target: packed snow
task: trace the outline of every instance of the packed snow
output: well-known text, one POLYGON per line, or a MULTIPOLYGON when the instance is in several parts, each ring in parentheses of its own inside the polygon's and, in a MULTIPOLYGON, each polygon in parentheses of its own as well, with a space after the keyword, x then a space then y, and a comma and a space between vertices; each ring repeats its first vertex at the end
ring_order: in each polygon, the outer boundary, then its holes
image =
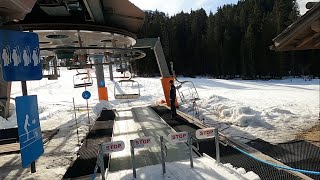
MULTIPOLYGON (((236 168, 229 164, 219 164, 213 159, 209 155, 204 154, 204 156, 199 158, 194 158, 194 165, 193 170, 190 166, 190 161, 187 160, 174 162, 166 162, 166 174, 162 175, 162 169, 161 164, 139 168, 137 168, 137 179, 142 180, 158 179, 169 180, 185 180, 194 179, 217 180, 225 179, 232 180, 238 180, 242 179, 253 180, 260 180, 259 176, 252 172, 253 171, 246 172, 246 170, 242 168, 236 168)), ((107 180, 121 179, 122 180, 132 180, 132 170, 129 169, 111 173, 108 173, 107 180)))
MULTIPOLYGON (((271 80, 267 81, 257 80, 234 80, 212 79, 205 77, 190 78, 178 77, 179 81, 192 81, 196 88, 200 99, 196 102, 199 108, 199 114, 200 120, 209 125, 218 126, 221 132, 245 142, 251 139, 259 138, 272 143, 286 142, 294 139, 297 134, 319 123, 319 78, 308 81, 298 78, 289 78, 282 80, 271 80)), ((103 108, 124 108, 157 104, 164 99, 160 77, 143 78, 139 77, 133 79, 139 82, 141 97, 136 100, 114 100, 114 86, 120 78, 110 81, 108 71, 105 69, 106 83, 108 90, 109 101, 99 103, 95 78, 93 86, 87 88, 92 95, 88 102, 90 111, 88 120, 86 108, 86 102, 81 95, 85 88, 73 88, 73 78, 76 73, 75 70, 60 69, 61 77, 57 80, 44 80, 27 82, 29 95, 38 94, 38 104, 41 127, 42 131, 60 129, 58 133, 52 140, 45 144, 45 152, 37 162, 37 166, 41 171, 31 175, 28 169, 21 169, 20 154, 0 155, 0 179, 31 178, 41 178, 54 179, 61 178, 75 157, 78 146, 76 130, 77 125, 79 129, 79 139, 83 139, 88 131, 89 125, 96 119, 103 108), (75 121, 73 108, 73 97, 75 101, 78 126, 75 121)), ((0 118, 0 128, 10 128, 16 126, 16 119, 14 101, 11 101, 11 115, 8 119, 0 118)), ((178 109, 193 116, 193 102, 184 103, 181 103, 178 109)), ((21 84, 15 81, 12 86, 12 97, 21 96, 21 84)), ((116 78, 124 75, 115 73, 116 78)), ((94 68, 90 72, 94 77, 94 68)))

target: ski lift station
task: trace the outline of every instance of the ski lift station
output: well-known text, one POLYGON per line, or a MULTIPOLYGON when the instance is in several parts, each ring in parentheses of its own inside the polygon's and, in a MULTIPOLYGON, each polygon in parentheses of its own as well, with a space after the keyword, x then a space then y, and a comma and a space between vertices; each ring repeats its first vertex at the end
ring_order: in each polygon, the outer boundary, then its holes
MULTIPOLYGON (((79 111, 88 111, 88 126, 87 131, 78 141, 75 153, 63 176, 56 179, 208 179, 320 179, 320 170, 310 170, 307 165, 303 168, 295 168, 256 149, 245 143, 240 142, 222 133, 218 127, 206 124, 201 120, 197 103, 201 99, 192 81, 181 81, 176 77, 173 63, 166 62, 160 38, 156 37, 138 39, 137 34, 143 26, 145 15, 143 11, 127 0, 0 0, 0 63, 0 115, 4 118, 9 118, 10 102, 15 103, 18 128, 0 129, 0 158, 8 154, 21 154, 19 166, 14 166, 9 163, 0 168, 0 179, 23 179, 23 173, 34 174, 35 179, 43 179, 47 177, 38 175, 45 167, 37 166, 37 161, 44 156, 50 156, 48 143, 58 134, 59 129, 48 132, 41 131, 37 94, 28 95, 27 81, 38 81, 44 78, 54 81, 72 78, 74 91, 83 89, 82 98, 86 100, 86 106, 78 107, 73 100, 74 124, 79 111), (117 109, 104 107, 93 122, 89 120, 90 109, 88 103, 92 94, 97 93, 97 103, 108 103, 110 96, 119 103, 139 100, 143 95, 140 84, 135 78, 132 63, 136 61, 144 61, 145 49, 152 49, 161 75, 160 82, 163 92, 163 103, 139 107, 125 107, 117 109), (177 118, 171 119, 169 94, 170 88, 169 80, 173 80, 177 90, 176 106, 186 103, 192 104, 192 115, 178 111, 177 118), (11 98, 12 84, 16 81, 21 82, 21 96, 11 98), (10 172, 19 170, 21 177, 9 176, 10 172), (63 67, 73 76, 65 77, 61 72, 63 67), (96 86, 96 91, 89 92, 88 88, 96 86), (238 168, 243 168, 248 172, 244 172, 238 168)), ((319 35, 320 3, 316 3, 312 9, 275 39, 274 49, 278 51, 288 50, 299 35, 298 49, 311 46, 319 48, 319 35), (302 22, 311 22, 308 27, 302 22), (299 24, 305 28, 299 29, 299 24)), ((300 157, 292 161, 304 161, 307 157, 300 157)))

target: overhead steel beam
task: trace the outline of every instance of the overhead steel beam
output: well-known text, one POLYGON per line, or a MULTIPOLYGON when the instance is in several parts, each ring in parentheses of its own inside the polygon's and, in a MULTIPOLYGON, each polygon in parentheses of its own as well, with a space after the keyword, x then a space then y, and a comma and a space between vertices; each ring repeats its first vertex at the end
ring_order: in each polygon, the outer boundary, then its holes
POLYGON ((137 38, 136 34, 130 32, 122 29, 106 26, 99 25, 85 24, 80 24, 60 23, 42 23, 40 24, 34 23, 32 24, 20 24, 10 25, 0 26, 0 29, 21 29, 21 31, 27 31, 34 30, 32 31, 41 30, 53 30, 51 31, 58 30, 78 30, 83 31, 81 30, 94 31, 107 32, 120 34, 131 37, 135 39, 137 38))
POLYGON ((146 38, 142 39, 138 39, 136 44, 132 47, 137 49, 146 48, 150 48, 154 51, 158 66, 161 76, 165 78, 170 77, 171 77, 171 75, 169 71, 165 57, 160 40, 160 38, 146 38))
POLYGON ((83 0, 83 1, 90 16, 93 20, 95 22, 100 24, 104 24, 105 22, 105 20, 103 12, 102 5, 100 0, 83 0))

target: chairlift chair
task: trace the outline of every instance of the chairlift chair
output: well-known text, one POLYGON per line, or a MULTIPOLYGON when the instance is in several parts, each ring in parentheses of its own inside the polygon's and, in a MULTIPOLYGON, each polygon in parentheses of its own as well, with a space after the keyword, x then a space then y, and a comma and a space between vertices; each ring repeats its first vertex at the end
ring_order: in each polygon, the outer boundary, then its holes
POLYGON ((129 71, 128 62, 124 61, 121 60, 119 64, 119 66, 116 70, 116 72, 120 72, 123 73, 127 71, 129 71))
POLYGON ((140 96, 140 86, 138 82, 130 79, 126 79, 128 80, 121 80, 115 83, 114 88, 114 95, 115 99, 138 99, 140 96))
POLYGON ((73 80, 74 88, 86 87, 91 86, 93 85, 93 81, 91 77, 88 73, 77 73, 77 74, 73 76, 73 80))
POLYGON ((123 73, 129 70, 127 69, 129 68, 120 67, 116 69, 116 72, 120 72, 123 73))
POLYGON ((197 104, 197 101, 200 100, 198 93, 193 83, 194 82, 188 81, 181 81, 183 82, 177 81, 179 83, 176 87, 177 90, 181 101, 181 103, 192 103, 193 115, 195 118, 200 119, 200 112, 199 108, 197 104))
POLYGON ((42 66, 42 70, 43 78, 48 78, 48 80, 57 80, 60 75, 60 70, 58 66, 54 66, 52 61, 54 61, 55 56, 51 56, 47 57, 41 60, 42 66))
POLYGON ((175 71, 174 70, 173 63, 171 60, 170 64, 171 70, 173 74, 173 75, 178 83, 178 84, 176 87, 177 90, 180 97, 181 102, 184 103, 190 102, 194 103, 198 100, 200 99, 198 94, 197 90, 192 81, 179 81, 176 77, 175 71))

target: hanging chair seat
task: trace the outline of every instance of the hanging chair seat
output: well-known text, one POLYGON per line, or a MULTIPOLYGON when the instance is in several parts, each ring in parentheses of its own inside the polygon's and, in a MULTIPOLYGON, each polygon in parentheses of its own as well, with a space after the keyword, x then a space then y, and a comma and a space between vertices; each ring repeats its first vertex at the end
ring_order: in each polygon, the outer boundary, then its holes
POLYGON ((138 99, 140 96, 140 87, 139 83, 133 80, 129 79, 127 80, 121 80, 115 83, 114 88, 114 95, 115 99, 138 99))
POLYGON ((116 69, 116 72, 124 72, 128 71, 128 68, 120 68, 116 69))
POLYGON ((93 81, 91 77, 88 73, 79 73, 75 75, 74 76, 73 78, 74 88, 86 87, 91 86, 93 85, 93 81))
POLYGON ((137 99, 141 96, 138 94, 116 94, 115 97, 115 99, 137 99))

